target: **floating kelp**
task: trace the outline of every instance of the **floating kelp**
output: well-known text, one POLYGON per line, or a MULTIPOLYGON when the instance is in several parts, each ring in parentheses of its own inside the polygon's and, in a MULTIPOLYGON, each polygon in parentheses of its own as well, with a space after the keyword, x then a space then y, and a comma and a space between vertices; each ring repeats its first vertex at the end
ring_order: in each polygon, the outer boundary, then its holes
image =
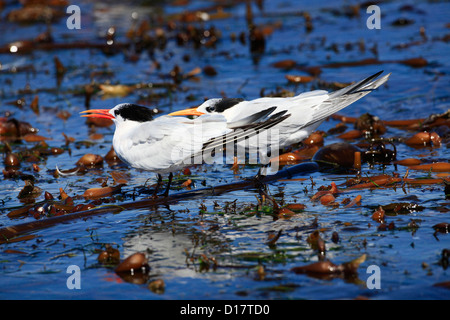
POLYGON ((357 270, 360 264, 366 260, 366 256, 364 253, 362 256, 349 262, 337 265, 332 262, 328 260, 324 261, 321 261, 307 265, 292 268, 291 271, 298 274, 306 274, 309 276, 318 278, 323 279, 331 279, 335 277, 351 277, 357 274, 357 270))

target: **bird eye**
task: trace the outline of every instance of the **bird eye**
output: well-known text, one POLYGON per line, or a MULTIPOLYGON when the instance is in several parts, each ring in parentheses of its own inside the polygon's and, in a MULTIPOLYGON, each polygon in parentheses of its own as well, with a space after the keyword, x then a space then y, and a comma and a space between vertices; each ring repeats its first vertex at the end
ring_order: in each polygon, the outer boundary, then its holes
MULTIPOLYGON (((119 115, 122 116, 122 114, 120 110, 116 110, 114 111, 114 115, 117 119, 119 115)), ((124 117, 122 117, 124 121, 128 120, 124 117)))
POLYGON ((213 106, 209 106, 211 107, 207 107, 206 110, 208 112, 214 112, 216 108, 213 106))

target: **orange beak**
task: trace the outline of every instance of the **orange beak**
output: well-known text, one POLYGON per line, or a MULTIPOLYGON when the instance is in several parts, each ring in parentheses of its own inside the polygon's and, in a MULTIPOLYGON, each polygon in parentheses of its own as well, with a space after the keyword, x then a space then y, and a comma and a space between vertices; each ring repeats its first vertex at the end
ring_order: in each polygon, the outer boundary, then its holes
POLYGON ((197 107, 193 108, 177 111, 169 114, 169 116, 200 116, 204 114, 205 113, 197 111, 197 107))
POLYGON ((114 116, 109 113, 109 109, 92 109, 90 110, 86 110, 79 113, 84 114, 80 116, 83 117, 103 118, 110 119, 110 120, 114 119, 114 116))

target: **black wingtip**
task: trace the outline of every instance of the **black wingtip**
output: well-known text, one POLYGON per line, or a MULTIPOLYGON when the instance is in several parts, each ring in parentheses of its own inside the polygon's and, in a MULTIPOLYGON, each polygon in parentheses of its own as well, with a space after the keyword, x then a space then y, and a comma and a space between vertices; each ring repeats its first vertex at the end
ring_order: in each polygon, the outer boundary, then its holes
POLYGON ((384 71, 385 70, 382 70, 378 72, 374 75, 375 78, 381 75, 384 71))
POLYGON ((278 107, 274 106, 251 115, 245 118, 228 124, 228 127, 231 129, 238 128, 242 128, 248 126, 253 126, 255 123, 267 120, 268 115, 272 113, 278 107))
POLYGON ((359 92, 359 89, 367 84, 376 78, 384 72, 384 70, 382 70, 372 75, 361 81, 354 87, 350 90, 345 94, 350 94, 359 92))
POLYGON ((376 78, 381 75, 384 71, 385 70, 382 70, 378 72, 367 78, 363 80, 364 84, 376 78))

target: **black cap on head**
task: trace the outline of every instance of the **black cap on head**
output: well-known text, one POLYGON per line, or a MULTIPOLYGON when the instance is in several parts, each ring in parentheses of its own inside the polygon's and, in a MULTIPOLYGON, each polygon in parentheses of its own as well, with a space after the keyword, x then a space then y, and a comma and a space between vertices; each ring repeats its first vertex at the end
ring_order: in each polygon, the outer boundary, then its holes
POLYGON ((120 105, 114 112, 116 118, 119 114, 124 120, 128 120, 140 122, 144 122, 153 120, 153 114, 154 114, 152 110, 146 107, 128 103, 127 103, 120 105))
POLYGON ((208 112, 218 112, 220 113, 233 106, 243 101, 245 99, 239 98, 223 98, 216 102, 212 105, 206 108, 207 113, 208 112))

